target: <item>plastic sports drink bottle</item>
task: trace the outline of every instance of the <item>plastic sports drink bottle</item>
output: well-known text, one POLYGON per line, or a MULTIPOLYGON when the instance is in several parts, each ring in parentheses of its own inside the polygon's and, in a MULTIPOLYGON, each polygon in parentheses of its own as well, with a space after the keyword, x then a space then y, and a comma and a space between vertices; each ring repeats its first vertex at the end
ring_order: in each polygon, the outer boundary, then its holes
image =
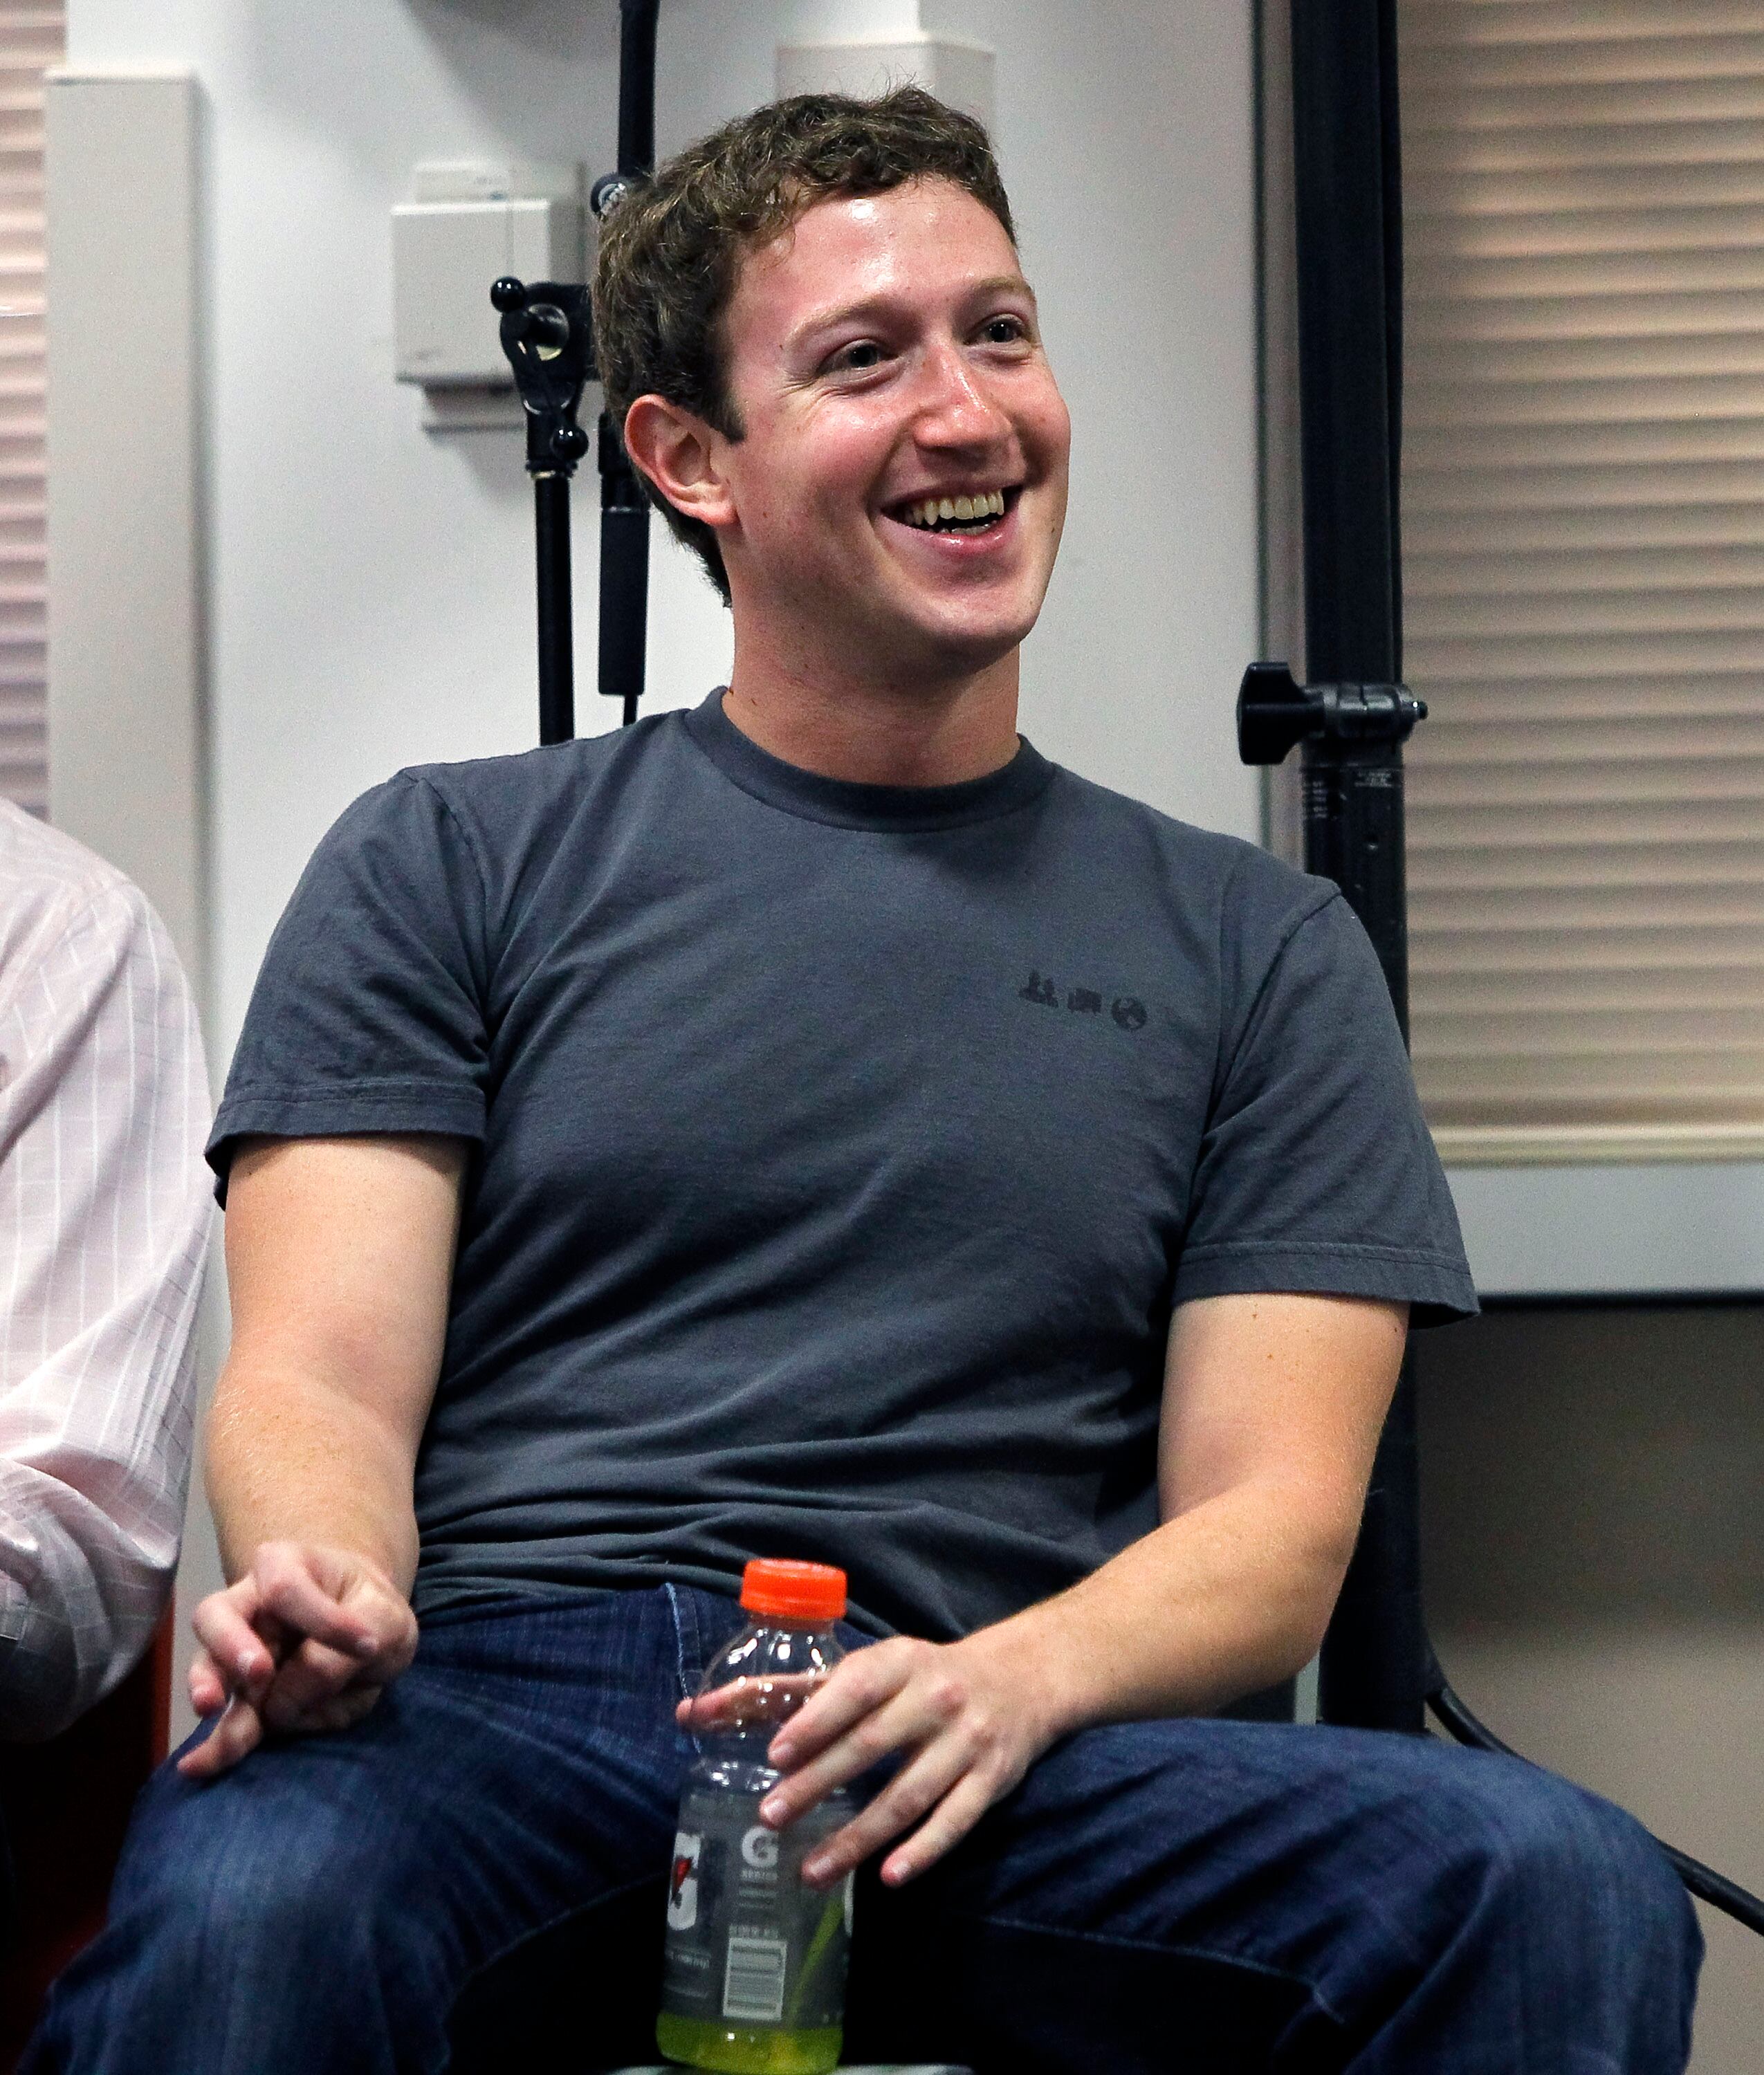
POLYGON ((857 1812, 851 1796, 837 1791, 780 1833, 761 1823, 759 1804, 784 1775, 768 1762, 767 1747, 781 1723, 807 1702, 843 1654, 830 1629, 846 1606, 846 1575, 830 1566, 759 1559, 746 1565, 740 1601, 752 1621, 709 1667, 695 1704, 693 1725, 702 1750, 684 1787, 669 1882, 663 1996, 656 2037, 664 2055, 694 2067, 745 2075, 820 2075, 839 2064, 851 1927, 851 1876, 825 1891, 807 1887, 800 1870, 816 1845, 857 1812))

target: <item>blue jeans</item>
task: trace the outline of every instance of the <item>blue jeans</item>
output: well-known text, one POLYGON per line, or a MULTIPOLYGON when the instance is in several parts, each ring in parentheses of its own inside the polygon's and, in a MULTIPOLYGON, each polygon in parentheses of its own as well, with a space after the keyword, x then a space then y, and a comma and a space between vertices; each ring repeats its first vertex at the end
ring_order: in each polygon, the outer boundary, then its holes
MULTIPOLYGON (((982 2075, 1102 2075, 1351 2070, 1356 2075, 1671 2075, 1685 2066, 1700 1941, 1691 1907, 1662 1854, 1631 1818, 1576 1787, 1523 1764, 1394 1735, 1180 1720, 1094 1729, 1058 1745, 941 1866, 899 1895, 860 1882, 847 2037, 849 2059, 968 2061, 982 2075)), ((428 1624, 412 1668, 354 1730, 271 1746, 214 1783, 193 1786, 164 1767, 143 1794, 118 1876, 108 1928, 63 1977, 24 2064, 27 2075, 307 2075, 530 2068, 554 2075, 652 2059, 665 1876, 677 1792, 691 1752, 671 1713, 739 1619, 731 1601, 671 1586, 577 1604, 523 1604, 428 1624)))

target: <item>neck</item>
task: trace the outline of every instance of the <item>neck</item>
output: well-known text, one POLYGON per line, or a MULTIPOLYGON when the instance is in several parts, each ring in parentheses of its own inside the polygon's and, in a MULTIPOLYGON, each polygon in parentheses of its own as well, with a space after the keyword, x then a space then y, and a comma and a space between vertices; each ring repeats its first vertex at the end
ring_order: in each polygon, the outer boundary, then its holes
POLYGON ((758 656, 739 638, 723 706, 729 720, 761 748, 781 760, 820 775, 855 782, 907 786, 950 785, 982 777, 1008 764, 1017 751, 1018 652, 1015 650, 976 673, 909 683, 792 668, 776 655, 758 656))

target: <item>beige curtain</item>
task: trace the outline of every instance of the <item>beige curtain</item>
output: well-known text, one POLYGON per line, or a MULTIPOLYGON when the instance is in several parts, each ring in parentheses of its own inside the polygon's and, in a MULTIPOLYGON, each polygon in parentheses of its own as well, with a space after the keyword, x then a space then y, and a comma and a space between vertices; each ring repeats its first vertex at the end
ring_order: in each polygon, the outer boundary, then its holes
POLYGON ((1444 1152, 1456 1160, 1747 1154, 1764 1152, 1764 5, 1692 0, 1402 0, 1408 351, 1404 491, 1408 679, 1433 710, 1412 746, 1410 839, 1414 1049, 1418 1075, 1444 1152))
MULTIPOLYGON (((39 814, 47 806, 43 286, 44 283, 43 71, 63 56, 65 13, 62 6, 25 6, 0 0, 0 793, 39 814)), ((119 437, 126 435, 127 385, 118 379, 119 437)))

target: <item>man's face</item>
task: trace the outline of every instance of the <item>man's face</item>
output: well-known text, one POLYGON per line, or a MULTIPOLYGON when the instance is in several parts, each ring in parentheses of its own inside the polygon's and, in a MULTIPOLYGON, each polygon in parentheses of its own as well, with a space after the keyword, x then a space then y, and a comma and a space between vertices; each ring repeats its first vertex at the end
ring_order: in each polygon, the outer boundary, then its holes
POLYGON ((1037 619, 1063 526, 1070 421, 1041 346, 1035 304, 1004 229, 983 205, 950 182, 917 182, 872 198, 834 198, 814 205, 780 238, 744 261, 723 322, 729 389, 745 433, 720 454, 736 518, 720 537, 735 596, 738 643, 745 616, 765 615, 767 637, 811 659, 832 644, 843 670, 872 678, 944 678, 980 669, 1016 648, 1037 619))

